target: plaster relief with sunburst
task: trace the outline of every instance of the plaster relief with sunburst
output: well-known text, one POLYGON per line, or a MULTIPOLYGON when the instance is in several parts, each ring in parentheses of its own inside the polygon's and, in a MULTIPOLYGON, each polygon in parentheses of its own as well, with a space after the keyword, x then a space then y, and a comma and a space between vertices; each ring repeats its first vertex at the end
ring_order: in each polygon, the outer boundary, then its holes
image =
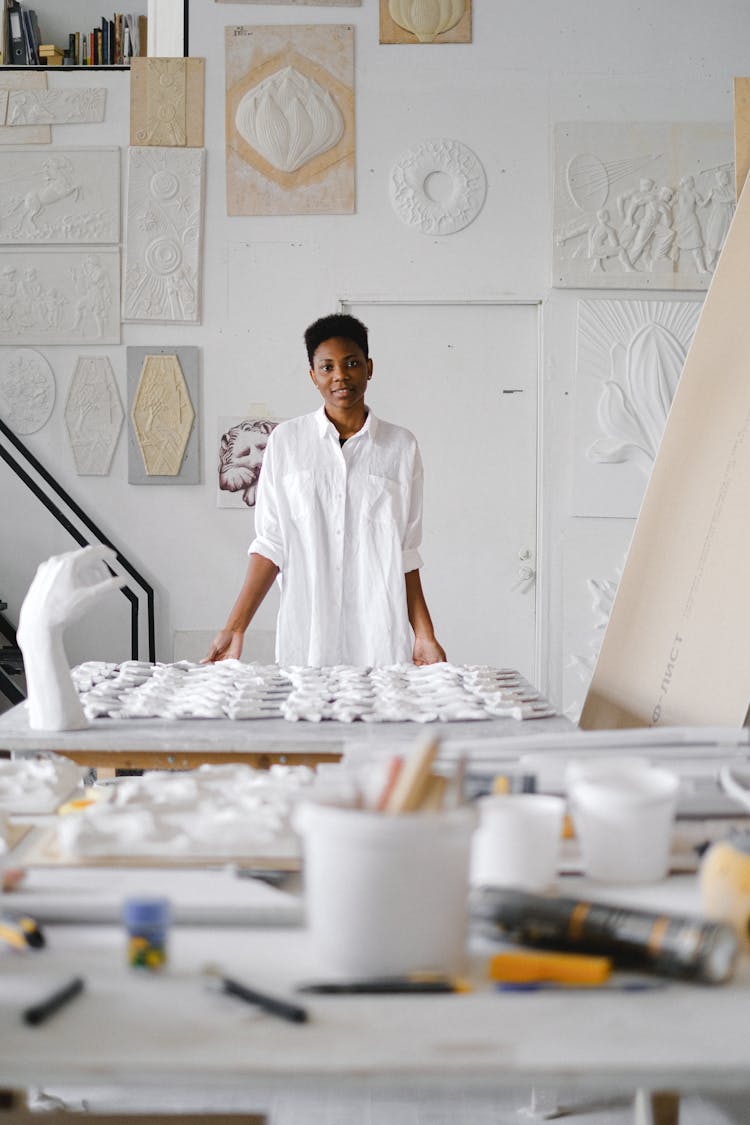
POLYGON ((633 517, 637 515, 702 305, 697 301, 592 300, 578 302, 578 319, 574 443, 574 515, 633 517))
POLYGON ((163 147, 134 147, 129 150, 125 280, 123 299, 123 318, 130 321, 173 323, 199 323, 200 273, 204 154, 202 149, 163 147))

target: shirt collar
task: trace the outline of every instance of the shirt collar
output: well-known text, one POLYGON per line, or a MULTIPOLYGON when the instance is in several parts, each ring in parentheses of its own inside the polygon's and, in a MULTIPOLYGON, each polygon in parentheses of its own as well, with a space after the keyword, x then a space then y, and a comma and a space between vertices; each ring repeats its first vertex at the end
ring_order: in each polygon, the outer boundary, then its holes
MULTIPOLYGON (((333 432, 338 442, 338 433, 335 427, 325 413, 325 407, 321 406, 315 413, 318 429, 320 436, 323 437, 329 432, 333 432)), ((360 434, 364 434, 368 433, 373 440, 377 432, 378 420, 368 406, 368 413, 362 429, 352 436, 356 437, 360 434)))

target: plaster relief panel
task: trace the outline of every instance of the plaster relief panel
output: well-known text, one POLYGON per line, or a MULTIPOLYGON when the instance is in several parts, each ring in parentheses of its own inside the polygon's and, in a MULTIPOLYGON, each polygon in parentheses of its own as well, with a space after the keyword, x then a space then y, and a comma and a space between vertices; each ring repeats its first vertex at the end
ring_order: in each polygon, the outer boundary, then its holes
POLYGON ((389 44, 452 43, 470 43, 472 37, 471 0, 380 0, 380 42, 389 44))
POLYGON ((0 107, 4 107, 0 120, 0 145, 47 144, 51 143, 51 130, 49 124, 37 124, 25 126, 16 125, 12 127, 5 124, 7 117, 7 109, 10 93, 18 91, 27 92, 45 91, 47 87, 47 75, 43 73, 18 71, 9 69, 7 73, 2 72, 4 68, 0 68, 0 91, 5 95, 0 103, 0 107))
POLYGON ((120 291, 119 249, 80 250, 58 249, 9 250, 3 248, 0 252, 0 344, 15 343, 73 344, 120 343, 119 303, 120 291))
POLYGON ((421 142, 403 155, 392 168, 389 185, 391 202, 396 213, 403 222, 429 235, 445 235, 454 233, 469 225, 481 211, 486 193, 486 179, 483 167, 471 149, 456 140, 437 139, 421 142))
POLYGON ((219 420, 218 473, 217 482, 217 506, 221 508, 236 508, 246 510, 255 506, 257 488, 263 458, 269 435, 278 423, 267 418, 257 417, 241 418, 223 418, 219 420))
POLYGON ((113 371, 108 358, 100 356, 83 356, 78 359, 67 397, 64 416, 77 473, 81 475, 108 475, 122 425, 124 413, 113 371))
POLYGON ((0 366, 0 417, 16 434, 23 435, 34 433, 43 427, 50 417, 54 405, 56 390, 53 372, 44 356, 31 348, 20 348, 4 354, 0 366))
POLYGON ((347 213, 354 211, 354 138, 353 27, 340 25, 298 27, 226 27, 226 58, 227 211, 229 215, 266 214, 347 213))
POLYGON ((127 364, 129 436, 128 449, 128 481, 133 484, 194 484, 200 481, 197 412, 199 408, 198 391, 198 349, 194 347, 157 348, 127 347, 127 364))
POLYGON ((720 124, 643 124, 573 123, 555 127, 554 255, 554 285, 576 287, 684 289, 706 289, 727 234, 735 205, 732 127, 720 124))
POLYGON ((576 388, 574 434, 574 487, 573 512, 577 515, 636 517, 701 309, 701 301, 592 300, 578 302, 576 388))
POLYGON ((104 120, 106 92, 104 87, 71 90, 47 89, 9 90, 5 124, 10 127, 41 125, 53 125, 88 123, 97 123, 104 120))
POLYGON ((200 323, 201 244, 205 150, 147 147, 129 148, 127 214, 123 307, 123 319, 131 321, 182 323, 200 323))
POLYGON ((8 162, 0 179, 0 243, 9 244, 33 243, 118 243, 120 234, 119 209, 120 185, 119 148, 73 148, 37 149, 24 146, 4 150, 8 162))
POLYGON ((130 108, 130 144, 136 146, 175 146, 202 147, 204 142, 204 92, 205 60, 201 58, 157 58, 133 57, 130 67, 131 97, 130 108))

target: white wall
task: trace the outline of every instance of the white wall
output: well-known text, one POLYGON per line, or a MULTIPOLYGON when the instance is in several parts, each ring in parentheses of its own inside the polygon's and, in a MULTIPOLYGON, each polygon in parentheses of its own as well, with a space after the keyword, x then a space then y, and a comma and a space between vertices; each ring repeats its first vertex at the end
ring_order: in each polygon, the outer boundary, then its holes
MULTIPOLYGON (((566 547, 581 536, 628 539, 630 522, 568 518, 576 300, 603 294, 551 289, 551 129, 556 121, 730 121, 732 77, 747 70, 750 10, 742 0, 716 0, 710 8, 693 0, 663 0, 658 4, 602 4, 593 0, 544 0, 514 5, 475 0, 472 45, 379 46, 378 3, 366 0, 361 8, 290 7, 202 2, 191 5, 189 37, 192 53, 206 56, 207 203, 205 232, 203 324, 193 328, 124 325, 124 344, 197 344, 202 350, 201 436, 205 483, 193 487, 128 486, 126 441, 121 439, 109 478, 76 478, 64 435, 61 406, 76 354, 73 348, 47 348, 61 391, 52 421, 28 442, 156 585, 159 657, 171 658, 173 631, 211 629, 222 623, 243 574, 251 521, 241 512, 217 510, 213 492, 216 417, 242 413, 258 402, 281 418, 316 407, 300 337, 307 321, 334 308, 337 298, 367 295, 385 297, 537 297, 543 299, 544 493, 540 555, 546 687, 559 702, 563 675, 562 560, 566 547), (223 60, 225 23, 352 23, 354 27, 357 125, 357 212, 350 216, 227 218, 225 209, 223 60), (422 138, 452 136, 471 146, 485 166, 489 188, 484 210, 469 229, 445 238, 428 238, 400 224, 388 202, 387 181, 391 164, 405 149, 422 138), (246 273, 255 257, 264 264, 254 276, 246 273)), ((106 82, 111 96, 105 126, 58 128, 54 143, 128 144, 127 73, 96 73, 96 82, 106 82)), ((15 578, 0 578, 0 592, 17 604, 35 560, 23 556, 10 563, 0 549, 0 571, 14 570, 15 578)), ((110 354, 125 400, 125 347, 100 349, 110 354)), ((275 607, 271 600, 262 610, 258 626, 271 629, 275 607)), ((92 75, 66 74, 51 80, 88 84, 92 75)), ((419 339, 403 341, 419 367, 419 339)))

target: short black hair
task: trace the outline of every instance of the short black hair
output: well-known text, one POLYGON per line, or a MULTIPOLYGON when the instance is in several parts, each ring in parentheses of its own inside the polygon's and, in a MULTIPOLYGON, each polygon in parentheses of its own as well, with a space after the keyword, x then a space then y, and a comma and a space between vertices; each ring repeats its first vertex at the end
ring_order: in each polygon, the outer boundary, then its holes
POLYGON ((312 368, 315 351, 324 341, 334 338, 343 338, 353 341, 361 350, 366 358, 369 358, 368 339, 368 329, 359 319, 347 314, 333 314, 317 320, 306 329, 304 336, 310 367, 312 368))

